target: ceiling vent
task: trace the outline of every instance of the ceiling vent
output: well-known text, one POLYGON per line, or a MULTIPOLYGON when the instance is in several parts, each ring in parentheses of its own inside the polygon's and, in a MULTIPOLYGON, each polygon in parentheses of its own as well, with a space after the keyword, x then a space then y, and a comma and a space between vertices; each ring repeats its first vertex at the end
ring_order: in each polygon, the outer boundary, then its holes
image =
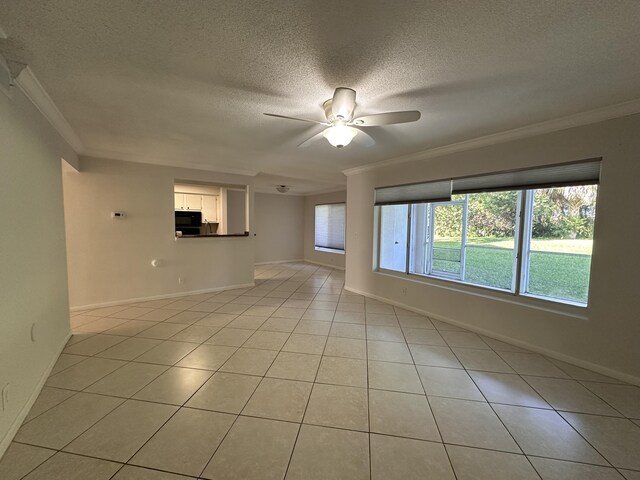
POLYGON ((287 193, 290 189, 290 187, 285 185, 278 185, 277 187, 276 185, 276 190, 281 193, 287 193))

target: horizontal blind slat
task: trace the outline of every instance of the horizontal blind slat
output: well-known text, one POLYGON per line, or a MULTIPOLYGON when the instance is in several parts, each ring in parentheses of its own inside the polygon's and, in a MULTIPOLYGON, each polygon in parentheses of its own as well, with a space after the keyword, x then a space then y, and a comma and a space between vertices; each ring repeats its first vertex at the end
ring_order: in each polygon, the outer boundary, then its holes
POLYGON ((447 201, 451 199, 451 180, 437 181, 385 187, 375 188, 375 205, 388 205, 399 204, 422 203, 441 201, 447 201))
POLYGON ((600 159, 580 162, 575 162, 506 172, 453 179, 452 194, 478 193, 483 192, 517 190, 558 187, 593 184, 599 183, 600 169, 600 159))
POLYGON ((317 205, 315 208, 315 247, 340 250, 344 250, 345 244, 345 221, 346 211, 345 204, 329 204, 325 205, 317 205))

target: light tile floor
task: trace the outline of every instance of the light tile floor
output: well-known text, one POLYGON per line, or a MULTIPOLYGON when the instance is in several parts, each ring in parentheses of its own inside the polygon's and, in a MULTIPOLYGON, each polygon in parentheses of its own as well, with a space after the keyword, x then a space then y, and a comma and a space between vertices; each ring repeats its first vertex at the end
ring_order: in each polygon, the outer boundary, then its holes
POLYGON ((256 287, 77 312, 72 317, 73 334, 39 397, 0 464, 0 479, 176 480, 191 478, 214 479, 422 479, 493 480, 640 479, 640 388, 556 360, 343 290, 344 272, 301 263, 260 266, 256 271, 256 287))

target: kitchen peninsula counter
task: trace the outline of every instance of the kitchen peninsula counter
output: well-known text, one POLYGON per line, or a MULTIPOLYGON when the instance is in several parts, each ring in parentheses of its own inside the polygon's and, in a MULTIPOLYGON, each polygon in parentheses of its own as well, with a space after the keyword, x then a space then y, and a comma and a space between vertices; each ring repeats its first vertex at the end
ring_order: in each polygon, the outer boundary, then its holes
POLYGON ((218 237, 247 237, 249 236, 249 232, 244 232, 246 233, 228 234, 208 234, 188 235, 176 236, 177 239, 184 238, 195 238, 218 237))

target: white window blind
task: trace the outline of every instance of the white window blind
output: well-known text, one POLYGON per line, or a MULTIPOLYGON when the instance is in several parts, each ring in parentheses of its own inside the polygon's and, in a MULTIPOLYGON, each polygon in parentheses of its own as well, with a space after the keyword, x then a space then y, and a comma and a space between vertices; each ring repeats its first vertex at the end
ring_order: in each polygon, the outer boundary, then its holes
POLYGON ((324 248, 344 251, 345 247, 345 220, 346 212, 345 203, 333 204, 316 205, 315 210, 315 248, 324 248))
POLYGON ((451 180, 438 181, 403 185, 375 188, 375 206, 402 204, 423 203, 443 201, 449 201, 451 198, 451 180))
POLYGON ((541 167, 517 170, 492 174, 453 179, 453 193, 457 194, 532 189, 598 184, 600 172, 600 158, 585 161, 565 163, 541 167))
POLYGON ((375 206, 388 205, 430 203, 449 201, 452 194, 459 194, 561 187, 573 185, 584 185, 599 184, 599 179, 601 159, 588 160, 481 175, 443 180, 402 185, 381 187, 375 189, 375 206))

